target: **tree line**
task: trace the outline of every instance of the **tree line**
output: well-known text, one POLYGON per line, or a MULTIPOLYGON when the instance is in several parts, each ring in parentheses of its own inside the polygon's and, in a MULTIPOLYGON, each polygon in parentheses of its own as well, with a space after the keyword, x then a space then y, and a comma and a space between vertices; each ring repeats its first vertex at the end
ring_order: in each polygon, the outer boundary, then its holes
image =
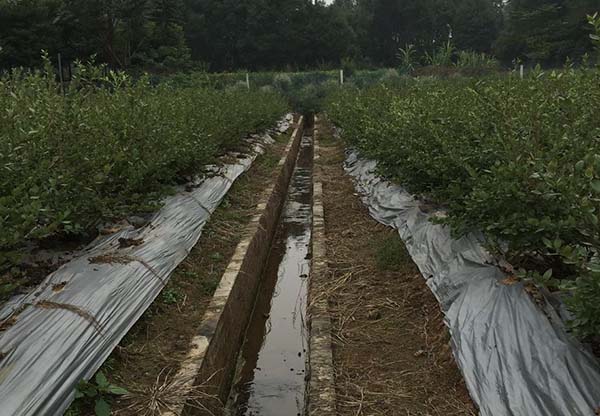
POLYGON ((41 50, 45 50, 53 56, 58 53, 67 61, 91 57, 114 68, 142 68, 146 70, 169 71, 195 68, 219 70, 297 69, 336 66, 343 62, 367 66, 398 65, 398 50, 411 45, 422 56, 450 40, 457 49, 495 54, 507 66, 514 60, 551 66, 560 65, 569 58, 576 59, 592 50, 585 16, 600 9, 600 0, 335 0, 330 6, 319 0, 0 0, 0 68, 39 66, 41 50))

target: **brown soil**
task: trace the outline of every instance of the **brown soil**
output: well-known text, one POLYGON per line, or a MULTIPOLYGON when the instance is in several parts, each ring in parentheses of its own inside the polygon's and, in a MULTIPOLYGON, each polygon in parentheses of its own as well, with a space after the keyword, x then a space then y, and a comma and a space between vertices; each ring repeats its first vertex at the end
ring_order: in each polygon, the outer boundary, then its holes
POLYGON ((242 236, 241 231, 256 212, 256 206, 264 188, 276 178, 277 166, 291 135, 286 134, 275 138, 277 142, 269 148, 266 154, 259 157, 249 172, 238 179, 207 225, 199 242, 187 258, 175 271, 165 289, 114 351, 101 369, 111 382, 127 389, 135 401, 123 400, 112 405, 119 415, 139 414, 140 405, 155 398, 157 388, 174 376, 189 349, 190 343, 202 319, 205 310, 234 251, 242 236), (134 409, 129 408, 133 403, 134 409))
POLYGON ((374 221, 355 193, 353 185, 342 169, 344 155, 341 143, 334 140, 326 125, 321 124, 321 157, 328 264, 330 275, 329 286, 322 289, 328 293, 333 322, 334 356, 338 415, 364 415, 475 415, 476 411, 453 358, 449 342, 450 338, 438 304, 405 249, 396 232, 374 221))

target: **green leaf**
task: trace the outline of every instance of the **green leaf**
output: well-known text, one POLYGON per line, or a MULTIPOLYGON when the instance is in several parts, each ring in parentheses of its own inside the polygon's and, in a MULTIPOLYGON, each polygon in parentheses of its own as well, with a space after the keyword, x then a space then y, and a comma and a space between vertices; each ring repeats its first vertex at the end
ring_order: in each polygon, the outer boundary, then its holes
POLYGON ((111 414, 111 408, 110 404, 103 399, 102 400, 101 398, 96 400, 95 404, 95 408, 94 408, 96 416, 110 416, 111 414))
POLYGON ((553 271, 552 269, 548 269, 542 276, 544 280, 548 280, 552 277, 553 271))
POLYGON ((593 272, 595 273, 599 273, 600 271, 600 264, 596 263, 591 263, 588 265, 588 269, 593 272))
POLYGON ((81 391, 88 397, 92 398, 97 396, 98 395, 98 391, 96 387, 92 385, 88 384, 82 388, 81 391))
POLYGON ((108 387, 109 385, 109 383, 106 377, 103 373, 102 371, 98 371, 95 377, 96 384, 102 389, 104 389, 108 387))
POLYGON ((110 386, 109 384, 107 391, 115 395, 123 395, 128 394, 128 392, 125 388, 111 384, 110 386))
POLYGON ((600 180, 596 180, 591 182, 591 186, 594 192, 599 193, 600 193, 600 180))

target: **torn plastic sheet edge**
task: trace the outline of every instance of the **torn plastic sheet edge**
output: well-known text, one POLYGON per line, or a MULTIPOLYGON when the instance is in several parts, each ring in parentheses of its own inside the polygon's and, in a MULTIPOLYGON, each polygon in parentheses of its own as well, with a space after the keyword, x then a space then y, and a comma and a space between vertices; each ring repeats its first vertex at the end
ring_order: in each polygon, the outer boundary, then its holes
MULTIPOLYGON (((147 225, 137 229, 131 226, 107 236, 100 236, 81 251, 81 255, 73 259, 45 278, 35 291, 11 300, 0 311, 2 317, 13 315, 15 322, 0 334, 0 413, 8 415, 62 415, 74 397, 74 390, 79 381, 91 378, 121 340, 156 298, 167 283, 173 270, 185 259, 200 238, 204 227, 237 178, 249 169, 256 158, 273 141, 268 132, 261 135, 252 135, 248 142, 252 149, 246 154, 233 154, 236 162, 210 167, 216 175, 205 178, 191 189, 179 188, 177 193, 163 200, 163 204, 147 225), (119 239, 142 241, 139 245, 122 248, 119 239)), ((286 132, 294 121, 289 113, 270 132, 286 132)))
POLYGON ((543 310, 530 298, 521 283, 506 285, 501 283, 505 276, 489 253, 483 247, 483 239, 473 234, 457 239, 452 237, 448 228, 430 221, 431 215, 421 210, 419 201, 401 187, 379 177, 376 173, 377 162, 360 158, 358 152, 349 150, 344 168, 353 179, 358 193, 374 219, 381 223, 396 229, 440 305, 450 332, 453 352, 472 398, 483 416, 592 416, 600 406, 600 364, 593 354, 569 334, 554 307, 556 300, 544 298, 543 310))

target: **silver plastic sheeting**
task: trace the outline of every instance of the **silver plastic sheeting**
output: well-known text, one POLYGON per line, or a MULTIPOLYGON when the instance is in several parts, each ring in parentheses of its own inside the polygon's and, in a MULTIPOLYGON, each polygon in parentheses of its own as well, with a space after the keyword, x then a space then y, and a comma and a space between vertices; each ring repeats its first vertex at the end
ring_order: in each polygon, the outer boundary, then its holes
POLYGON ((448 228, 431 222, 430 215, 420 209, 418 201, 401 187, 381 179, 375 174, 376 162, 362 159, 354 152, 348 154, 345 169, 354 178, 356 187, 373 218, 384 224, 397 229, 409 252, 440 304, 445 315, 445 322, 451 333, 453 351, 470 393, 481 414, 487 416, 593 416, 600 405, 600 365, 593 355, 567 333, 559 316, 548 301, 538 307, 524 289, 522 284, 505 285, 500 282, 506 277, 483 247, 481 237, 469 235, 457 240, 452 238, 448 228))
MULTIPOLYGON (((272 139, 267 134, 253 139, 253 150, 247 154, 238 154, 235 163, 213 168, 214 175, 201 181, 195 186, 165 199, 164 204, 147 225, 138 229, 130 226, 110 236, 100 237, 90 244, 81 254, 47 277, 35 292, 7 303, 0 316, 12 316, 16 323, 0 335, 0 350, 4 356, 0 363, 0 415, 62 415, 74 397, 74 389, 80 380, 91 378, 112 351, 164 288, 172 271, 186 258, 199 239, 205 225, 236 179, 249 168, 257 156, 272 139), (123 248, 120 239, 134 239, 143 244, 123 248)), ((290 115, 277 126, 277 131, 284 131, 291 125, 290 115)))

